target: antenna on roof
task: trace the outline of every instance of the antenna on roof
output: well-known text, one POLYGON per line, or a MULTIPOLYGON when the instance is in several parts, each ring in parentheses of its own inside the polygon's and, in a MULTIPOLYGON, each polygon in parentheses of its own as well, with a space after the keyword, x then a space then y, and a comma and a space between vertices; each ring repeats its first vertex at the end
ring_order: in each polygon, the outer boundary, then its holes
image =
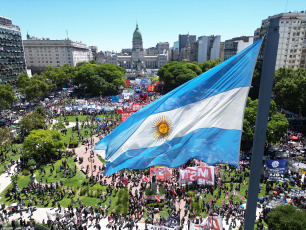
POLYGON ((68 30, 66 30, 67 40, 69 40, 68 34, 68 30))

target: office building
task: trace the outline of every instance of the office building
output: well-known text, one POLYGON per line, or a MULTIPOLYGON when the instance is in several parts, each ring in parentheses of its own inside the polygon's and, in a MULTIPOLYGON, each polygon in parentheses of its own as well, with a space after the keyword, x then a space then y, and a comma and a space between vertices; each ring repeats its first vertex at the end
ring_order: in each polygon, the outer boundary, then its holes
POLYGON ((202 36, 198 38, 198 62, 200 63, 204 61, 217 59, 220 58, 220 50, 221 36, 219 35, 213 36, 215 35, 210 35, 212 36, 202 36))
POLYGON ((182 49, 188 46, 189 46, 192 41, 196 41, 196 35, 192 35, 186 34, 188 35, 181 35, 180 33, 179 38, 179 51, 180 53, 182 49))
MULTIPOLYGON (((269 20, 273 18, 280 18, 279 25, 279 39, 277 55, 275 70, 276 69, 283 67, 291 68, 295 69, 302 68, 306 68, 306 12, 302 11, 300 12, 296 12, 282 13, 277 15, 271 16, 266 19, 262 20, 261 27, 255 30, 254 34, 255 38, 254 41, 256 41, 267 33, 267 29, 269 25, 269 20)), ((261 56, 258 58, 262 58, 262 54, 261 56)))
POLYGON ((252 44, 253 44, 254 37, 252 36, 239 36, 241 37, 236 37, 225 41, 224 46, 224 60, 226 60, 235 55, 246 48, 252 44))
POLYGON ((19 75, 23 73, 27 73, 26 70, 26 65, 23 46, 21 32, 19 27, 13 24, 11 19, 0 15, 0 83, 14 83, 19 75))

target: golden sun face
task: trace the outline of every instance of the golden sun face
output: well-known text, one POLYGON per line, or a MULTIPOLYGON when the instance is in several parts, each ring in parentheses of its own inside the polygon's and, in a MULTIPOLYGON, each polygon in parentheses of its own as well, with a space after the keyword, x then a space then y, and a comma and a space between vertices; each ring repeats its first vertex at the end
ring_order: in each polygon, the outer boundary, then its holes
POLYGON ((153 129, 153 135, 157 140, 164 141, 169 135, 172 129, 171 121, 165 116, 161 116, 154 121, 152 129, 153 129))

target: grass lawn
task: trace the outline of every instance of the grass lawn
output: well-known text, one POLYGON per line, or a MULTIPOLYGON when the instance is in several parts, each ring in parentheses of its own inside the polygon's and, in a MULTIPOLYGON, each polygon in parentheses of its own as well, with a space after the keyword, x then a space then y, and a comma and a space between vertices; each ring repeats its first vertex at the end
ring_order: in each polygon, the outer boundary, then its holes
MULTIPOLYGON (((37 181, 40 181, 42 178, 43 183, 45 183, 47 178, 48 182, 48 183, 52 183, 62 181, 64 186, 68 186, 81 187, 83 182, 87 182, 90 180, 86 179, 86 178, 84 174, 78 170, 77 171, 76 175, 65 177, 64 178, 64 174, 63 169, 61 172, 60 169, 60 165, 62 164, 62 160, 58 160, 58 161, 54 163, 54 170, 51 174, 50 169, 52 168, 50 163, 44 167, 46 174, 44 175, 39 171, 41 170, 36 170, 35 175, 37 181), (57 177, 56 173, 56 170, 59 172, 57 177)), ((67 162, 71 171, 74 171, 76 165, 74 161, 73 162, 73 157, 69 157, 67 162)))
MULTIPOLYGON (((76 122, 76 118, 78 118, 78 121, 81 122, 86 121, 88 117, 88 121, 91 121, 92 116, 86 115, 77 115, 75 116, 65 116, 67 117, 69 122, 76 122)), ((113 115, 107 114, 108 115, 102 114, 100 114, 95 117, 99 117, 99 119, 103 119, 106 115, 108 117, 112 116, 113 118, 113 115)), ((61 117, 57 117, 56 120, 63 121, 64 121, 64 116, 59 116, 61 117)))
MULTIPOLYGON (((82 201, 83 205, 88 206, 98 207, 105 204, 108 206, 110 205, 110 211, 115 209, 118 197, 117 198, 118 193, 115 195, 114 189, 112 193, 113 194, 109 194, 105 202, 103 195, 103 200, 100 200, 100 195, 106 193, 106 186, 102 186, 98 183, 86 185, 83 185, 83 182, 88 182, 84 174, 77 169, 76 175, 65 177, 64 176, 63 172, 59 172, 57 177, 56 174, 56 170, 60 171, 60 166, 62 162, 62 159, 54 163, 54 167, 55 169, 52 174, 50 172, 51 164, 46 165, 45 168, 46 174, 44 175, 40 173, 40 170, 37 170, 34 174, 38 182, 42 178, 44 184, 47 178, 49 183, 63 181, 63 187, 59 188, 58 191, 62 191, 62 189, 65 189, 66 193, 64 197, 60 201, 62 207, 68 207, 71 203, 71 199, 67 194, 69 189, 72 189, 75 193, 74 200, 78 198, 82 201), (111 199, 111 205, 109 202, 109 199, 111 199)), ((8 188, 13 189, 13 184, 11 183, 0 195, 1 197, 0 202, 6 203, 6 205, 10 205, 11 203, 16 202, 13 198, 5 197, 8 188)), ((30 175, 26 176, 20 174, 17 183, 19 189, 21 189, 29 184, 30 180, 30 175)), ((56 195, 52 196, 50 193, 50 200, 49 204, 41 205, 42 196, 37 193, 32 194, 39 202, 38 207, 52 207, 52 201, 56 195)), ((75 163, 72 157, 69 157, 67 162, 70 168, 74 170, 75 163)), ((25 205, 28 205, 29 201, 26 197, 24 193, 21 193, 21 199, 25 199, 25 205)), ((79 206, 78 204, 74 204, 74 206, 79 206)), ((45 194, 45 198, 47 197, 45 194)))
MULTIPOLYGON (((4 161, 0 162, 0 176, 4 171, 5 173, 5 168, 3 167, 10 164, 10 160, 12 159, 16 160, 15 161, 19 159, 21 155, 18 153, 14 155, 13 155, 12 151, 12 147, 9 152, 10 157, 8 158, 4 161)), ((22 144, 13 144, 13 148, 18 150, 19 151, 22 146, 22 144)))
MULTIPOLYGON (((68 128, 67 131, 66 136, 63 132, 62 134, 63 140, 66 145, 70 142, 70 138, 73 137, 73 139, 77 140, 79 144, 80 142, 81 144, 81 140, 78 139, 78 135, 77 131, 73 131, 73 128, 68 128)), ((90 137, 90 129, 88 128, 83 128, 82 130, 82 128, 79 130, 80 134, 84 137, 84 141, 85 139, 90 137), (85 131, 86 129, 88 132, 88 133, 86 136, 85 131)))

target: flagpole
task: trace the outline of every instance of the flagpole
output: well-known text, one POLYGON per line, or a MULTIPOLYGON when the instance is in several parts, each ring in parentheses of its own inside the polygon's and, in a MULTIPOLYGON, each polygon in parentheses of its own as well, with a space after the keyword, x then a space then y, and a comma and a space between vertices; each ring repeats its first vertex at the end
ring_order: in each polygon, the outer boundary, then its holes
POLYGON ((270 23, 267 29, 267 33, 266 37, 261 80, 260 85, 259 98, 255 130, 252 155, 250 177, 249 181, 248 194, 245 222, 245 229, 248 230, 254 229, 255 222, 258 196, 260 179, 261 175, 262 165, 266 136, 267 124, 269 112, 270 104, 270 100, 272 92, 272 88, 274 76, 277 53, 279 40, 279 27, 280 15, 269 19, 270 23))

